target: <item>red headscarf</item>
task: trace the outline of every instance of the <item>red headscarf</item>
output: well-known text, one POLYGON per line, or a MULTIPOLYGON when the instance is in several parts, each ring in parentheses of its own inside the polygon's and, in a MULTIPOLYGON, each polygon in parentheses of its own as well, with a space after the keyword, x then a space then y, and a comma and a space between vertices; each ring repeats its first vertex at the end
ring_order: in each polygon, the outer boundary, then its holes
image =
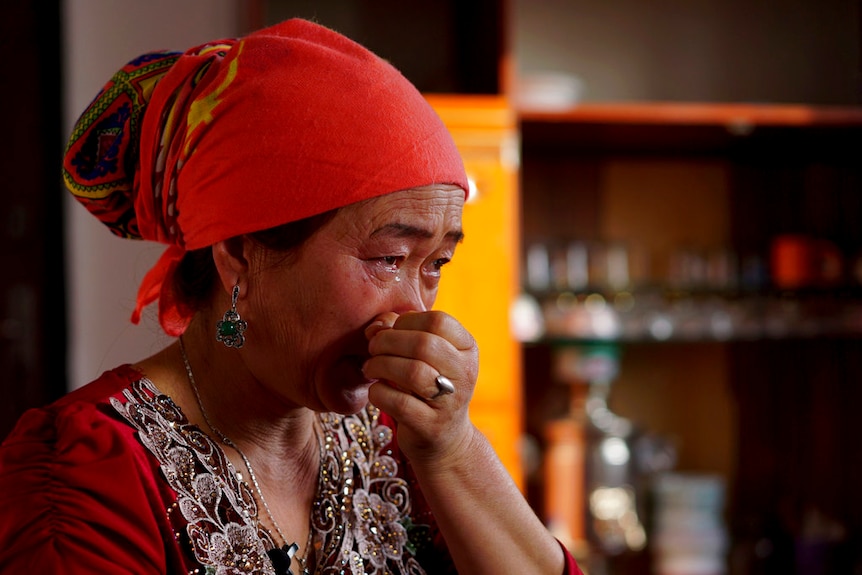
POLYGON ((80 118, 71 135, 64 162, 64 179, 72 194, 117 235, 163 242, 170 246, 143 280, 132 320, 137 324, 143 307, 159 298, 159 321, 168 334, 180 335, 191 317, 177 303, 167 282, 186 250, 199 249, 228 238, 277 226, 387 193, 435 183, 453 184, 468 189, 463 163, 446 128, 418 91, 391 65, 349 39, 314 23, 295 18, 239 39, 214 42, 180 53, 160 52, 147 54, 130 62, 112 78, 80 118))

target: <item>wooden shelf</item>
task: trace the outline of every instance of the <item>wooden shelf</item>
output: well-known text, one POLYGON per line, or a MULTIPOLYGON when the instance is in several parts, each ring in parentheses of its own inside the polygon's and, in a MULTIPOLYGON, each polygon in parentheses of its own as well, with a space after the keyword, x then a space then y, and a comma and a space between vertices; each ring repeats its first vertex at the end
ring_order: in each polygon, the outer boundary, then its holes
POLYGON ((726 154, 753 149, 760 153, 843 156, 850 154, 862 144, 862 107, 835 107, 782 104, 656 103, 583 104, 559 111, 518 110, 525 151, 535 150, 545 154, 596 153, 600 154, 615 153, 692 155, 697 154, 726 154))
POLYGON ((639 124, 723 126, 743 131, 747 126, 853 126, 862 127, 862 107, 813 106, 789 104, 701 103, 646 102, 642 103, 586 103, 564 110, 552 111, 521 109, 518 114, 522 121, 531 122, 597 124, 639 124))

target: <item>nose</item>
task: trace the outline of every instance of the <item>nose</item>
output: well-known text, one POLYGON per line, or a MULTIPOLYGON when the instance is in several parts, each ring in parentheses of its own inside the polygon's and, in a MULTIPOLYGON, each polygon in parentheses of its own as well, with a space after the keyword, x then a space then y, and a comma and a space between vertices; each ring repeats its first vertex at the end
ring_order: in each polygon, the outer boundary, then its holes
POLYGON ((420 312, 424 312, 431 308, 433 301, 433 294, 428 294, 422 285, 420 278, 411 274, 400 274, 396 279, 394 290, 394 294, 395 299, 393 309, 397 313, 404 313, 409 311, 420 312))

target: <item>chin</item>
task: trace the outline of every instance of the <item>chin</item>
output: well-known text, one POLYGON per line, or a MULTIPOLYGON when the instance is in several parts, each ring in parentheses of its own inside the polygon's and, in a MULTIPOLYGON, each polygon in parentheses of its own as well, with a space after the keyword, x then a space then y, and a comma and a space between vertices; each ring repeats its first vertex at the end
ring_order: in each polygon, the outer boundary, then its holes
POLYGON ((351 415, 361 411, 368 405, 368 389, 372 383, 368 383, 359 387, 353 387, 342 389, 341 393, 330 402, 327 402, 329 410, 342 415, 351 415))
POLYGON ((369 404, 368 393, 369 389, 375 381, 366 379, 361 370, 364 358, 356 356, 350 356, 344 361, 338 361, 329 375, 325 397, 322 398, 327 410, 342 415, 352 415, 362 410, 369 404))

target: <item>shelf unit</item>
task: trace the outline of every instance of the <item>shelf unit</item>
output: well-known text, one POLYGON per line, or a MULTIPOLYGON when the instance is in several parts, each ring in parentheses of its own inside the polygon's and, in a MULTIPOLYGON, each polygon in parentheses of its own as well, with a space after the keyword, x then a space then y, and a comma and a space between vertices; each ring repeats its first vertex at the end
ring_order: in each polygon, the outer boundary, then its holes
MULTIPOLYGON (((645 248, 653 256, 648 284, 682 299, 698 294, 669 285, 672 260, 679 247, 708 251, 718 249, 760 261, 760 283, 716 294, 726 300, 757 297, 794 302, 849 302, 857 310, 860 283, 851 266, 862 250, 862 108, 776 104, 653 103, 587 104, 560 111, 519 110, 521 143, 522 256, 532 244, 604 241, 645 248), (842 257, 842 275, 825 284, 814 278, 801 289, 789 290, 769 277, 774 239, 789 234, 829 242, 842 257)), ((812 526, 825 525, 844 536, 828 543, 845 553, 844 561, 859 560, 849 550, 862 536, 862 494, 849 486, 862 484, 862 458, 855 456, 862 433, 855 427, 862 398, 859 330, 820 331, 816 329, 743 337, 672 338, 663 343, 649 337, 611 338, 621 357, 621 369, 610 396, 611 407, 644 431, 665 435, 677 443, 681 470, 722 474, 728 486, 727 523, 731 538, 730 573, 781 573, 793 571, 798 555, 820 542, 810 537, 812 526)), ((524 347, 526 431, 541 440, 546 422, 564 416, 570 400, 553 369, 559 348, 609 343, 607 339, 559 333, 524 347)), ((616 573, 638 572, 646 558, 618 560, 616 573)), ((544 496, 541 476, 528 481, 530 498, 539 506, 544 496)), ((569 302, 582 306, 584 293, 566 294, 569 302)), ((614 294, 604 293, 609 305, 614 294)))

